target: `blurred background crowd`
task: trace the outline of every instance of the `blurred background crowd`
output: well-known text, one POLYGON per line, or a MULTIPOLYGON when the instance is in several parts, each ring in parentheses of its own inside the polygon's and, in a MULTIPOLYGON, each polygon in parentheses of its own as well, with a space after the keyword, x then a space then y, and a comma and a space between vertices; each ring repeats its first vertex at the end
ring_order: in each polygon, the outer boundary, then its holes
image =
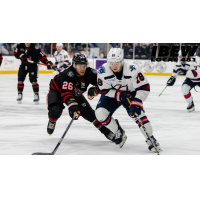
MULTIPOLYGON (((145 60, 151 59, 151 55, 153 46, 166 45, 170 47, 175 46, 180 46, 180 43, 63 43, 63 49, 67 51, 71 58, 73 55, 81 53, 86 55, 87 58, 107 58, 107 53, 111 47, 120 47, 125 50, 124 51, 124 58, 127 59, 147 59, 145 60)), ((54 54, 56 50, 56 43, 37 43, 38 47, 49 57, 54 57, 54 54)), ((4 55, 9 55, 13 56, 17 43, 0 43, 0 52, 4 55)), ((181 43, 181 45, 190 46, 198 46, 197 52, 196 52, 199 57, 200 51, 200 43, 181 43)))

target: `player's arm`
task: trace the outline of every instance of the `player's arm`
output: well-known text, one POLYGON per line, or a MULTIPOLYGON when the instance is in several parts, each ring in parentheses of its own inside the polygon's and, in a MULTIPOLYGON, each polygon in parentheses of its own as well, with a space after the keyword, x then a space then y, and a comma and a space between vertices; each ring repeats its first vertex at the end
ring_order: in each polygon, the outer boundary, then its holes
POLYGON ((15 49, 14 54, 14 55, 16 59, 20 59, 22 62, 23 63, 28 63, 28 60, 25 54, 21 52, 20 51, 20 45, 19 43, 15 49))
POLYGON ((1 66, 3 59, 2 54, 0 54, 0 66, 1 66))
POLYGON ((75 102, 75 86, 73 81, 74 80, 69 77, 68 78, 64 72, 61 72, 59 75, 60 79, 61 78, 62 85, 61 92, 61 96, 64 104, 65 103, 67 105, 69 112, 69 114, 71 118, 75 117, 77 120, 80 115, 80 107, 79 107, 77 102, 75 102))
POLYGON ((93 86, 89 88, 88 93, 88 99, 92 100, 92 99, 100 94, 100 90, 97 83, 97 70, 95 69, 89 68, 88 71, 89 69, 89 74, 88 72, 89 76, 88 77, 90 81, 90 84, 93 85, 93 86))
POLYGON ((137 69, 137 73, 135 77, 135 78, 132 79, 133 84, 136 89, 135 88, 136 92, 135 98, 134 96, 135 101, 142 102, 146 100, 150 92, 150 86, 148 81, 144 73, 139 69, 137 69))
POLYGON ((69 60, 70 57, 69 56, 67 52, 68 51, 64 51, 64 56, 63 67, 66 68, 70 66, 71 66, 71 62, 69 60))
POLYGON ((48 61, 48 60, 44 52, 43 52, 39 49, 37 49, 38 61, 39 61, 47 65, 47 69, 52 69, 52 67, 53 63, 50 61, 48 61))
POLYGON ((144 102, 147 98, 150 92, 150 86, 148 81, 146 77, 143 72, 139 69, 137 69, 136 76, 133 76, 132 81, 133 86, 136 88, 136 92, 135 96, 132 97, 128 100, 130 100, 130 104, 131 106, 129 108, 129 112, 128 112, 131 117, 135 117, 135 113, 137 113, 138 116, 140 116, 143 109, 143 100, 144 102))

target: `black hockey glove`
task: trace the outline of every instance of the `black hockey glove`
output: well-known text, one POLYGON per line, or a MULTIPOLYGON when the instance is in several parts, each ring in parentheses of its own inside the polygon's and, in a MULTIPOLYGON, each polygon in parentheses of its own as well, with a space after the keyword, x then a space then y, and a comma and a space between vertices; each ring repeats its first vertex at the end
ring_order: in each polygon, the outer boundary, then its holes
POLYGON ((130 104, 131 104, 128 110, 128 112, 129 116, 133 118, 136 117, 136 113, 139 117, 141 114, 142 109, 143 111, 143 104, 141 100, 136 98, 134 98, 131 102, 130 100, 130 104))
POLYGON ((88 99, 92 100, 96 95, 97 97, 100 92, 100 89, 96 86, 97 87, 94 86, 90 88, 89 87, 88 94, 88 99))
POLYGON ((176 80, 176 78, 172 76, 171 76, 167 83, 167 86, 173 86, 176 80))
POLYGON ((23 64, 24 63, 28 63, 28 60, 26 56, 25 55, 21 55, 23 56, 20 56, 20 58, 23 64))
POLYGON ((131 99, 135 97, 136 93, 137 92, 133 92, 125 91, 118 90, 117 89, 116 94, 115 96, 117 101, 127 103, 127 98, 131 100, 131 99))
POLYGON ((47 61, 46 64, 47 64, 47 68, 48 70, 52 69, 52 67, 53 63, 51 61, 47 61))
POLYGON ((78 120, 79 116, 81 115, 80 108, 76 102, 69 104, 68 107, 70 117, 73 118, 73 116, 75 120, 78 120))

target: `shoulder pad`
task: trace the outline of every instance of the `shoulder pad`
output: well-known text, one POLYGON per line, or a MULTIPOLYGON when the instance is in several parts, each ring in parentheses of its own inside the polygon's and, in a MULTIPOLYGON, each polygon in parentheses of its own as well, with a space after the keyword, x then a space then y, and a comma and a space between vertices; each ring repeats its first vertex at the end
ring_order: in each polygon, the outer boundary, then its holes
POLYGON ((98 72, 100 74, 102 74, 106 72, 105 68, 106 67, 102 65, 99 69, 98 72))

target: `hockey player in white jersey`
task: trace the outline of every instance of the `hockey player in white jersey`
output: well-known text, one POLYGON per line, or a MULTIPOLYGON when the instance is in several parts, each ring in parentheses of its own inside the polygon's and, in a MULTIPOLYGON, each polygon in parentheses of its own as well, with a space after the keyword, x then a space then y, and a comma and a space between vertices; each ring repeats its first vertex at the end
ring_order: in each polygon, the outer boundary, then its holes
POLYGON ((56 46, 57 51, 56 51, 54 55, 55 55, 55 61, 56 59, 55 65, 57 65, 57 66, 55 70, 56 70, 53 74, 53 76, 57 75, 61 71, 64 69, 69 68, 67 67, 71 66, 70 57, 68 54, 69 53, 65 50, 61 48, 63 48, 63 44, 61 43, 57 43, 56 46))
POLYGON ((188 112, 190 112, 195 111, 195 107, 192 95, 191 94, 190 90, 196 86, 199 86, 200 88, 200 59, 195 53, 194 57, 192 57, 190 59, 192 60, 189 62, 181 61, 182 58, 185 58, 186 61, 186 57, 183 57, 181 51, 179 51, 179 57, 178 61, 175 66, 173 70, 173 73, 167 83, 168 86, 173 86, 179 74, 182 75, 186 75, 186 78, 182 85, 182 88, 181 88, 183 95, 185 99, 188 104, 187 108, 188 112), (193 58, 195 59, 195 61, 193 61, 193 58))
POLYGON ((119 124, 119 122, 112 117, 113 113, 122 105, 126 110, 128 114, 138 125, 140 130, 143 134, 149 147, 148 147, 150 151, 156 152, 156 149, 160 152, 161 150, 158 143, 154 137, 152 127, 150 122, 145 114, 143 107, 143 103, 147 98, 149 94, 150 90, 150 86, 144 74, 141 69, 137 66, 128 64, 124 59, 123 50, 120 48, 112 48, 109 53, 107 60, 108 62, 101 66, 98 72, 98 85, 101 91, 101 97, 98 104, 95 112, 97 119, 114 133, 115 133, 115 143, 122 147, 124 144, 127 138, 124 131, 119 124), (143 124, 150 137, 150 139, 144 130, 143 124), (130 105, 127 99, 127 97, 130 101, 130 105), (135 118, 137 114, 139 117, 135 118), (155 150, 154 146, 156 146, 155 150))

